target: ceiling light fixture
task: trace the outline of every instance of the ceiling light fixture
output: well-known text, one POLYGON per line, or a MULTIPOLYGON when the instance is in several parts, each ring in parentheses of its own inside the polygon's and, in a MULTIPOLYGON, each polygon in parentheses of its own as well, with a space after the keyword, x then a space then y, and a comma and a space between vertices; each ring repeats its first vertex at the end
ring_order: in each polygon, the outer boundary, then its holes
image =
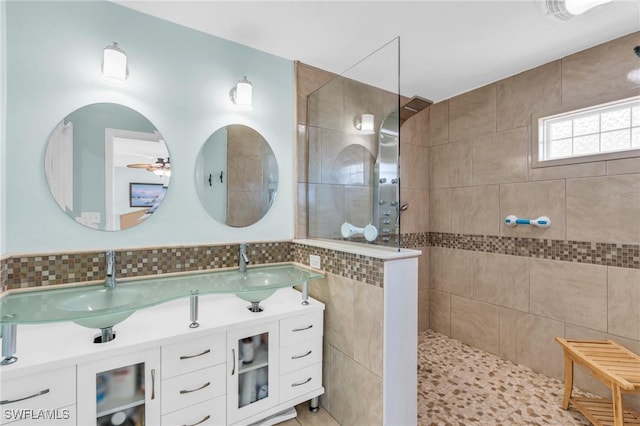
POLYGON ((113 44, 105 47, 103 53, 102 72, 105 78, 116 81, 124 82, 129 77, 129 71, 127 65, 127 56, 123 49, 119 46, 117 42, 113 42, 113 44))
POLYGON ((598 6, 611 2, 613 0, 542 0, 543 11, 547 14, 564 21, 569 20, 576 16, 581 15, 590 10, 598 6))
POLYGON ((359 133, 363 134, 370 135, 375 133, 374 126, 374 115, 369 113, 365 113, 360 116, 356 116, 354 119, 354 126, 359 133))
POLYGON ((252 89, 253 87, 251 82, 250 82, 245 75, 231 90, 229 95, 232 102, 237 106, 244 110, 252 110, 252 89))

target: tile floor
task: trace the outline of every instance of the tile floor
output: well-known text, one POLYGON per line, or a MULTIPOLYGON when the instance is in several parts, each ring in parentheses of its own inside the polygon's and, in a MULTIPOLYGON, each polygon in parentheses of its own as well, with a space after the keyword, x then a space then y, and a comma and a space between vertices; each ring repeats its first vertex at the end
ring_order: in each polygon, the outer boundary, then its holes
MULTIPOLYGON (((500 358, 432 331, 418 334, 418 426, 590 426, 589 422, 579 413, 572 408, 566 412, 559 407, 563 392, 563 382, 537 373, 528 368, 500 358)), ((335 426, 340 425, 322 408, 315 414, 308 411, 308 402, 297 406, 298 417, 280 424, 280 426, 335 426)), ((574 389, 574 395, 581 394, 574 389)))
MULTIPOLYGON (((423 426, 475 425, 492 426, 590 426, 589 422, 579 413, 572 408, 566 412, 560 408, 564 388, 561 381, 536 373, 530 369, 516 364, 431 331, 419 334, 418 348, 418 425, 423 426)), ((574 389, 574 395, 581 394, 574 389)))

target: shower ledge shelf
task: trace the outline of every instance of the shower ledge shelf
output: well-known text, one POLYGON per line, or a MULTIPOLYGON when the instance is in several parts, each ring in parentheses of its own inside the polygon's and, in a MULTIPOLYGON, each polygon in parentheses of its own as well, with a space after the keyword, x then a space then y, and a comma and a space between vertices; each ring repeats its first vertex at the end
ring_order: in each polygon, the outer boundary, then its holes
POLYGON ((418 257, 422 254, 421 250, 403 248, 399 250, 391 247, 347 241, 322 239, 296 239, 292 242, 305 245, 342 252, 361 255, 379 259, 384 261, 389 260, 395 260, 418 257))

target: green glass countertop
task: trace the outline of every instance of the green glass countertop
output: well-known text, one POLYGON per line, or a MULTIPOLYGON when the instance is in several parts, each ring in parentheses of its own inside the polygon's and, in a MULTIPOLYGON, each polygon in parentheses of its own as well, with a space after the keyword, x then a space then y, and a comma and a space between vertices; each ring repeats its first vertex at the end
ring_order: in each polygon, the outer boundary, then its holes
POLYGON ((89 324, 103 322, 109 317, 117 317, 121 321, 135 311, 169 301, 194 295, 232 293, 248 301, 257 302, 265 299, 278 289, 303 284, 310 280, 322 278, 323 274, 292 264, 285 264, 273 266, 253 267, 243 273, 236 270, 200 273, 187 273, 178 275, 153 277, 118 281, 115 288, 107 288, 103 285, 96 285, 67 288, 29 291, 10 293, 0 299, 0 324, 32 324, 65 321, 78 321, 80 325, 89 324))

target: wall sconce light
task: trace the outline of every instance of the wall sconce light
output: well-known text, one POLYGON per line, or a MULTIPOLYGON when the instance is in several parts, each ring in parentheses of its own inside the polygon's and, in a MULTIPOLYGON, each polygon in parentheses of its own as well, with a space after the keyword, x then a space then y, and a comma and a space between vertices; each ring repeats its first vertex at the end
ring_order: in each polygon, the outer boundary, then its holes
POLYGON ((589 10, 601 5, 611 2, 613 0, 543 0, 542 6, 545 13, 564 21, 571 19, 576 16, 583 14, 589 10))
MULTIPOLYGON (((627 75, 627 77, 628 81, 635 85, 637 86, 635 87, 640 87, 640 60, 639 61, 637 66, 630 71, 627 75)), ((640 50, 640 45, 634 47, 634 52, 636 56, 640 59, 640 50)))
POLYGON ((244 110, 252 110, 252 89, 253 87, 251 82, 250 82, 245 75, 231 90, 229 95, 232 102, 237 106, 244 110))
POLYGON ((129 77, 129 71, 127 65, 127 56, 123 49, 119 46, 117 42, 113 42, 113 44, 105 47, 104 49, 102 67, 102 72, 105 78, 123 82, 129 77))
POLYGON ((374 126, 374 115, 369 113, 365 113, 360 116, 356 116, 354 119, 354 126, 359 133, 363 134, 370 135, 375 133, 374 126))

